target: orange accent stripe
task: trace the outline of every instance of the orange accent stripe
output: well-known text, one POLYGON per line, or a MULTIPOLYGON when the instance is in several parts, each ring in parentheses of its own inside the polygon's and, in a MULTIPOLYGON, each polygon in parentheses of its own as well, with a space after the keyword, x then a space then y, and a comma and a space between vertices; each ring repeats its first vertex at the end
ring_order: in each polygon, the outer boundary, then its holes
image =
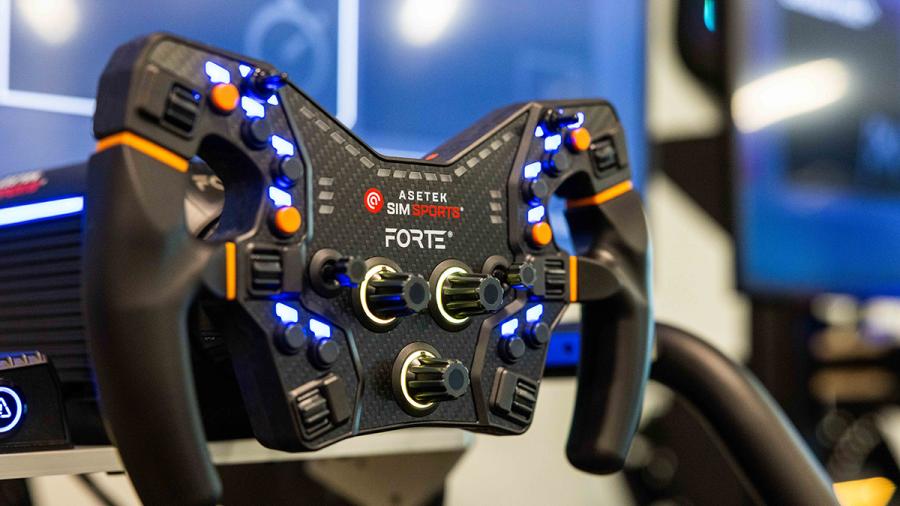
POLYGON ((578 260, 576 256, 570 256, 569 272, 570 274, 569 294, 569 298, 570 302, 577 302, 578 298, 578 279, 577 274, 578 264, 578 260))
POLYGON ((124 145, 130 147, 167 165, 180 172, 186 172, 188 169, 188 160, 169 150, 149 140, 128 131, 124 131, 119 133, 108 136, 98 141, 96 147, 96 151, 100 152, 115 146, 124 145))
POLYGON ((615 185, 592 196, 588 197, 571 200, 567 201, 567 208, 583 207, 595 205, 599 205, 622 195, 633 189, 633 184, 631 180, 626 180, 615 185))
POLYGON ((225 242, 225 248, 226 256, 225 260, 226 280, 226 300, 235 300, 237 291, 236 254, 236 245, 232 242, 225 242))

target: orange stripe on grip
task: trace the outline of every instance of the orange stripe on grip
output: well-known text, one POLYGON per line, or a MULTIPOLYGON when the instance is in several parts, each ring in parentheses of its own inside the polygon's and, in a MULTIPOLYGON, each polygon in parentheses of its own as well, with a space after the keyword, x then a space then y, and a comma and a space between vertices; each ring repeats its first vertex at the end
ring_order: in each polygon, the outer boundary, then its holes
POLYGON ((237 291, 236 254, 236 245, 232 242, 225 242, 225 248, 226 292, 226 300, 235 300, 237 291))
POLYGON ((124 131, 119 133, 108 136, 98 141, 96 147, 96 151, 100 152, 113 147, 121 145, 130 147, 167 165, 180 172, 187 172, 189 163, 188 160, 169 150, 149 140, 128 131, 124 131))
POLYGON ((569 298, 570 302, 577 302, 578 298, 578 280, 577 276, 578 260, 576 256, 570 256, 569 271, 569 298))
POLYGON ((567 208, 572 208, 599 205, 622 195, 633 189, 633 184, 631 180, 627 180, 621 182, 594 195, 589 197, 581 198, 567 201, 567 208))

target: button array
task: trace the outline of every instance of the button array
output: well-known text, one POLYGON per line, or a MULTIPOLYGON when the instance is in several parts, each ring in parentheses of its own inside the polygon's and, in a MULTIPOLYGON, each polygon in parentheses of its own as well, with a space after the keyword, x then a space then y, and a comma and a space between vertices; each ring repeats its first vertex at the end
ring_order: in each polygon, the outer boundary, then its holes
POLYGON ((525 324, 523 329, 520 324, 520 315, 515 315, 498 325, 500 337, 497 350, 500 357, 507 363, 514 363, 525 355, 528 347, 539 349, 549 342, 551 333, 549 325, 542 321, 544 308, 542 304, 533 304, 524 311, 525 324))
POLYGON ((542 248, 553 242, 553 231, 546 219, 545 202, 550 196, 549 186, 541 176, 545 173, 552 177, 559 176, 570 169, 575 154, 588 150, 591 146, 592 140, 590 132, 583 126, 585 119, 583 112, 578 112, 573 115, 563 115, 560 111, 550 110, 545 113, 543 121, 535 128, 535 136, 543 139, 543 154, 539 160, 527 162, 522 171, 523 180, 522 191, 523 198, 530 206, 525 220, 529 224, 525 234, 527 242, 534 248, 542 248), (560 149, 564 142, 566 149, 560 149))

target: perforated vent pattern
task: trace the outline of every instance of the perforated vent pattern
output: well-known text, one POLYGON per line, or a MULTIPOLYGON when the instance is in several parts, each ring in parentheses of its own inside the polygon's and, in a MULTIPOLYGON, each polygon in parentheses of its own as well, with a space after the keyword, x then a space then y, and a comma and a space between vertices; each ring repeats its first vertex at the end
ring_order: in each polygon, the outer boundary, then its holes
POLYGON ((81 215, 0 228, 0 351, 36 350, 44 353, 52 359, 63 383, 90 381, 90 377, 83 319, 80 300, 81 270, 81 215))

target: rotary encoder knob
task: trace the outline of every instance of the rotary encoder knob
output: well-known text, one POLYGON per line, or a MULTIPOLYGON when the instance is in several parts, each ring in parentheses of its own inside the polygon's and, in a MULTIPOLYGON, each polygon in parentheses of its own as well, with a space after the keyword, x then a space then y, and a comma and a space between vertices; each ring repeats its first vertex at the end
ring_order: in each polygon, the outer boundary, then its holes
POLYGON ((413 342, 404 347, 396 357, 391 371, 392 387, 396 401, 405 412, 416 417, 425 416, 435 411, 442 402, 452 401, 465 395, 470 389, 469 370, 460 360, 445 358, 432 346, 424 342, 413 342))
POLYGON ((415 359, 408 367, 406 378, 407 389, 413 399, 419 402, 425 403, 454 400, 462 396, 468 391, 469 381, 469 371, 460 360, 434 357, 422 356, 415 359))
POLYGON ((537 278, 537 273, 533 263, 525 261, 527 262, 519 262, 512 264, 506 272, 505 279, 509 285, 518 288, 531 288, 534 284, 537 278))
POLYGON ((429 284, 422 276, 408 273, 383 271, 374 275, 368 282, 366 288, 366 295, 368 307, 377 316, 383 318, 392 318, 409 315, 420 312, 426 308, 430 299, 429 284))
POLYGON ((441 287, 441 301, 446 312, 453 317, 460 319, 496 311, 502 305, 504 290, 499 280, 493 276, 479 273, 457 272, 448 276, 441 287))

